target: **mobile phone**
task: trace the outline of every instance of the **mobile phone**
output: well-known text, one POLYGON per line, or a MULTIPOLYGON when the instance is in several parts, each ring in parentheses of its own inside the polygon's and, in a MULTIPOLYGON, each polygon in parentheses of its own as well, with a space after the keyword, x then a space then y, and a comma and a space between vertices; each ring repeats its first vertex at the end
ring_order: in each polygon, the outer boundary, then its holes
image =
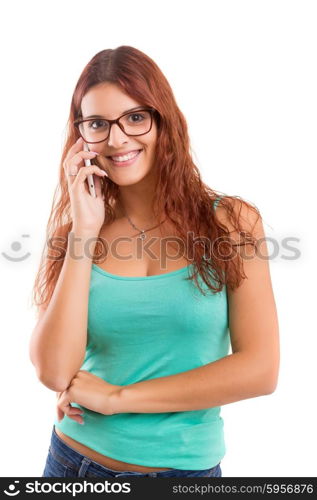
MULTIPOLYGON (((93 178, 93 174, 91 174, 87 176, 87 179, 89 191, 91 195, 91 196, 96 197, 95 187, 93 178)), ((84 159, 85 166, 91 166, 91 160, 89 159, 84 159)), ((84 150, 86 151, 90 151, 87 143, 85 141, 84 143, 84 150)))

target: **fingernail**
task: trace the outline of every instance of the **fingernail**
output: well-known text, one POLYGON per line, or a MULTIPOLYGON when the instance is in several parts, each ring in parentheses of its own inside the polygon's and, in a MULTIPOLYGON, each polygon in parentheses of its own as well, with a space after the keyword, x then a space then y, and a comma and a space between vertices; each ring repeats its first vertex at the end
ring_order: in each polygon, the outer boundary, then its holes
POLYGON ((94 151, 89 151, 92 153, 99 155, 99 153, 94 151))

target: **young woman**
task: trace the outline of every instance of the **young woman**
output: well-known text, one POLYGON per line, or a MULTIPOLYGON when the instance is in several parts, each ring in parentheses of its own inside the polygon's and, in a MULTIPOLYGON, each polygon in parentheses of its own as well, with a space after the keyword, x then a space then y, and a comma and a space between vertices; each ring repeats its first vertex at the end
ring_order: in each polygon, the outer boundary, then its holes
POLYGON ((30 341, 30 357, 41 383, 58 393, 57 412, 43 476, 91 477, 146 476, 221 476, 220 462, 226 454, 221 405, 272 393, 277 383, 279 364, 278 322, 269 269, 267 248, 260 213, 255 207, 238 197, 219 195, 204 183, 192 159, 186 121, 177 105, 170 86, 155 62, 142 52, 128 45, 98 52, 82 71, 72 98, 67 135, 60 167, 59 197, 52 210, 47 230, 49 252, 43 255, 33 290, 40 315, 30 341), (86 178, 93 174, 97 197, 90 194, 86 178), (92 161, 92 166, 84 166, 87 159, 92 161), (90 153, 83 148, 88 143, 90 153))

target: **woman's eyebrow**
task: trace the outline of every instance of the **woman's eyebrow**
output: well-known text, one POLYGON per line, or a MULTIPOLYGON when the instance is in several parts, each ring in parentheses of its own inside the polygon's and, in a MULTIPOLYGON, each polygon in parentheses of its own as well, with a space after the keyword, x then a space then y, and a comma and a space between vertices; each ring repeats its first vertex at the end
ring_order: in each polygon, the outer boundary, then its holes
MULTIPOLYGON (((120 116, 131 111, 133 111, 144 108, 144 106, 138 106, 133 108, 132 108, 128 110, 122 112, 120 116)), ((94 115, 90 115, 86 117, 81 118, 83 119, 98 118, 105 118, 105 117, 101 115, 96 114, 94 115)))

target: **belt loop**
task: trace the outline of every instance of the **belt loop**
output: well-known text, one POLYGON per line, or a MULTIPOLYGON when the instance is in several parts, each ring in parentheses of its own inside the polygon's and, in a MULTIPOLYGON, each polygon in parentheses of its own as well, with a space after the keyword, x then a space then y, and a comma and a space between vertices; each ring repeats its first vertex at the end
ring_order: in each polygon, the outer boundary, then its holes
POLYGON ((84 457, 81 463, 78 474, 78 477, 85 477, 85 475, 90 464, 91 464, 91 460, 86 457, 84 457))

